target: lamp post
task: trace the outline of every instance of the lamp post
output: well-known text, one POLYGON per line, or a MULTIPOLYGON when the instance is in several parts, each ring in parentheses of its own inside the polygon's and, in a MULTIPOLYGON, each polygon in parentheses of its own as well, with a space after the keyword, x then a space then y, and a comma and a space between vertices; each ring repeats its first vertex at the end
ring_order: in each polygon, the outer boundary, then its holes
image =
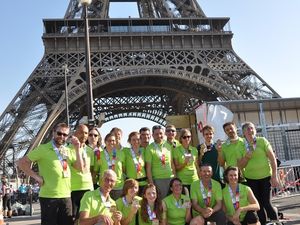
POLYGON ((66 122, 69 127, 70 122, 68 121, 70 121, 69 116, 69 109, 68 94, 68 90, 67 75, 69 71, 67 64, 64 64, 62 67, 62 68, 64 71, 64 75, 65 91, 65 97, 66 113, 66 122))
POLYGON ((89 30, 88 11, 88 6, 91 4, 92 0, 80 0, 80 2, 83 7, 84 20, 85 36, 85 45, 86 71, 86 76, 87 94, 88 114, 88 125, 90 126, 94 126, 94 118, 93 99, 93 93, 91 71, 90 49, 89 30))

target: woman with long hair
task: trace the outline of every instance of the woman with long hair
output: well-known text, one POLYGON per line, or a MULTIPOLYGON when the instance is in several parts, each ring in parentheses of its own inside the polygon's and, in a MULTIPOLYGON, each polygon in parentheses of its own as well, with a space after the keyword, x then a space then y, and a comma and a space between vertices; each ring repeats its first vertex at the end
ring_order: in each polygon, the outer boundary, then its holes
POLYGON ((139 188, 139 184, 136 180, 132 179, 127 179, 129 180, 126 180, 123 187, 123 191, 121 196, 116 202, 117 209, 122 213, 121 225, 135 225, 136 223, 136 218, 137 212, 140 207, 139 201, 140 203, 141 198, 137 196, 137 195, 139 188))
POLYGON ((144 187, 143 192, 141 203, 141 207, 139 211, 139 225, 163 225, 163 213, 162 202, 160 198, 160 194, 159 194, 158 190, 154 184, 150 183, 151 184, 148 184, 144 187))
POLYGON ((185 188, 185 195, 181 194, 183 189, 181 180, 178 178, 173 178, 170 182, 169 186, 171 194, 164 198, 162 203, 164 214, 164 224, 173 225, 180 225, 189 224, 189 223, 191 219, 191 204, 188 191, 186 187, 185 188))
POLYGON ((251 189, 247 186, 240 183, 242 180, 241 174, 238 167, 229 166, 224 172, 224 178, 226 185, 222 192, 223 192, 223 208, 226 214, 228 220, 227 225, 260 225, 256 211, 260 209, 258 202, 253 193, 251 189))
POLYGON ((123 148, 123 150, 125 157, 125 173, 127 177, 127 178, 131 178, 136 180, 137 182, 138 180, 140 190, 139 191, 139 196, 141 196, 143 188, 147 183, 147 179, 146 175, 145 166, 144 153, 145 149, 140 147, 140 135, 139 133, 134 131, 130 133, 128 139, 128 143, 132 146, 129 148, 123 148))

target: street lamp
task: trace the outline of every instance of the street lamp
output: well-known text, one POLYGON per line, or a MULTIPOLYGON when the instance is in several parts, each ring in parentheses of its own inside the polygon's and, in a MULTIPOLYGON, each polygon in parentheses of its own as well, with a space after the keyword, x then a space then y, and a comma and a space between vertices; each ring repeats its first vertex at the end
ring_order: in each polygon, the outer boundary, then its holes
POLYGON ((70 123, 69 120, 70 122, 69 115, 69 109, 68 94, 68 86, 67 75, 69 71, 67 64, 64 64, 62 67, 62 68, 64 71, 64 75, 65 91, 65 98, 66 114, 66 120, 68 127, 70 123))
POLYGON ((92 0, 80 0, 80 2, 83 7, 84 20, 85 36, 85 50, 86 66, 86 74, 87 94, 88 114, 88 125, 90 126, 94 126, 94 118, 93 99, 93 93, 91 71, 90 49, 89 32, 88 12, 88 6, 91 4, 92 0))

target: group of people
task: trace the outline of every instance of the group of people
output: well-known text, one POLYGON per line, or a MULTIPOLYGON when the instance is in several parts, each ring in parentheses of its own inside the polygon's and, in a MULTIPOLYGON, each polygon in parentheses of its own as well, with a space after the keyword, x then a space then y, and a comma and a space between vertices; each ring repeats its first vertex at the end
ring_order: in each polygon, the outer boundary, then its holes
POLYGON ((199 225, 204 224, 208 221, 214 222, 218 225, 225 224, 266 224, 267 219, 265 212, 270 220, 278 220, 277 214, 270 201, 271 184, 277 186, 277 168, 274 153, 269 143, 265 138, 256 136, 256 129, 252 123, 245 123, 242 128, 244 137, 238 137, 235 123, 230 122, 223 125, 224 130, 229 139, 213 143, 214 128, 208 125, 203 128, 202 132, 205 141, 196 148, 191 145, 192 136, 189 129, 181 129, 177 138, 177 131, 174 125, 163 127, 159 125, 152 126, 152 131, 146 127, 130 133, 128 138, 129 148, 121 145, 122 132, 121 128, 113 128, 110 133, 105 136, 103 144, 99 129, 94 127, 88 128, 84 123, 77 126, 75 132, 71 136, 69 127, 63 123, 58 124, 54 127, 51 141, 38 147, 30 152, 18 161, 19 168, 29 176, 33 177, 40 185, 41 224, 79 224, 83 225, 96 224, 116 224, 129 225, 140 224, 199 225), (35 172, 30 168, 33 162, 38 163, 39 173, 35 172), (152 135, 153 142, 149 143, 152 135))

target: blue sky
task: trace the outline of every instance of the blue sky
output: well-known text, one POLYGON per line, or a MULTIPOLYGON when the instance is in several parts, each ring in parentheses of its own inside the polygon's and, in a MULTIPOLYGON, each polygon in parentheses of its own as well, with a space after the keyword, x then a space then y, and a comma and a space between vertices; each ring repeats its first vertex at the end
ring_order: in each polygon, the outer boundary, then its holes
MULTIPOLYGON (((236 0, 198 0, 199 3, 206 15, 210 17, 230 17, 230 26, 234 34, 233 43, 233 47, 236 53, 268 83, 272 87, 283 97, 300 97, 299 87, 300 83, 299 61, 300 43, 299 39, 300 35, 299 17, 300 1, 298 0, 281 1, 277 0, 250 0, 246 1, 236 0)), ((6 5, 2 4, 0 18, 1 22, 0 49, 0 113, 2 113, 37 65, 43 56, 44 50, 43 44, 41 38, 43 32, 42 21, 43 18, 63 18, 69 2, 68 0, 29 0, 25 1, 7 1, 6 5)), ((116 17, 115 15, 122 17, 135 16, 137 9, 134 4, 122 3, 115 3, 112 8, 111 13, 111 17, 116 17)), ((105 124, 108 127, 119 125, 120 121, 105 124)), ((145 122, 139 122, 136 126, 141 127, 145 122)), ((154 123, 148 122, 146 124, 152 125, 154 123)))

